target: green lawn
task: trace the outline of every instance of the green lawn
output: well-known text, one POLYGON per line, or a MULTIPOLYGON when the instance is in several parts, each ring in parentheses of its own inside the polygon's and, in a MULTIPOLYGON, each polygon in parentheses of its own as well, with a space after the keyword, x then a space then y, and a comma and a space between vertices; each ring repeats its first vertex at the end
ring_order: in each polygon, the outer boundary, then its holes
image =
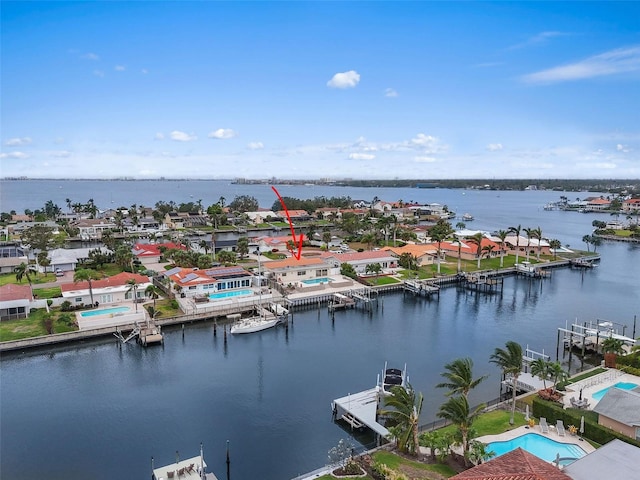
MULTIPOLYGON (((50 272, 45 274, 40 273, 36 274, 30 274, 32 284, 35 285, 44 283, 55 282, 56 278, 55 274, 50 272)), ((0 275, 0 286, 8 284, 28 285, 28 282, 25 275, 22 279, 21 283, 17 281, 15 273, 8 273, 0 275)))
POLYGON ((376 279, 375 277, 371 278, 367 278, 367 279, 371 285, 379 286, 382 285, 387 285, 399 283, 400 281, 392 277, 388 276, 381 276, 376 279))
MULTIPOLYGON (((503 433, 517 427, 526 425, 524 418, 524 414, 517 412, 515 414, 515 422, 512 427, 509 423, 511 412, 503 410, 494 410, 480 415, 472 427, 477 431, 477 436, 491 435, 503 433)), ((454 434, 457 428, 454 424, 437 430, 438 432, 454 434)))
MULTIPOLYGON (((4 321, 0 323, 0 341, 8 341, 47 335, 44 324, 44 320, 46 313, 46 309, 36 309, 31 312, 30 316, 26 319, 4 321)), ((75 319, 75 314, 71 312, 61 312, 58 310, 52 310, 52 314, 55 319, 53 325, 54 333, 62 333, 70 331, 76 331, 77 327, 72 323, 75 319)))

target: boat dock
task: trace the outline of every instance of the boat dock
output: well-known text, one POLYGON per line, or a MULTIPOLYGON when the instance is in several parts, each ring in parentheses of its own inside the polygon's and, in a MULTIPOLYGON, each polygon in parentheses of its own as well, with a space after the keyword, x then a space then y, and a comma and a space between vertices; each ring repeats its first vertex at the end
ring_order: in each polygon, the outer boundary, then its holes
POLYGON ((338 293, 334 293, 332 298, 329 301, 328 308, 330 312, 335 310, 346 309, 355 307, 355 300, 349 296, 338 293))
POLYGON ((504 281, 502 272, 490 271, 482 271, 478 272, 466 273, 462 276, 463 281, 462 285, 466 288, 477 292, 492 293, 502 290, 504 281))
POLYGON ((602 342, 608 338, 614 338, 622 341, 624 350, 628 350, 636 343, 635 338, 625 336, 625 326, 615 322, 604 320, 595 320, 597 321, 584 322, 584 324, 572 323, 569 329, 567 326, 558 328, 556 357, 559 357, 559 347, 562 335, 562 340, 564 348, 569 350, 576 348, 582 351, 583 357, 587 351, 598 353, 602 353, 602 342), (620 334, 620 327, 622 327, 622 331, 620 334))
POLYGON ((353 428, 358 428, 367 427, 383 438, 388 438, 390 434, 387 428, 377 422, 377 415, 381 394, 378 386, 358 393, 348 395, 334 400, 331 405, 334 418, 343 420, 349 424, 353 428))
POLYGON ((440 288, 439 286, 428 283, 424 281, 416 280, 408 280, 403 283, 403 291, 411 293, 416 296, 424 296, 429 298, 433 295, 437 295, 439 299, 440 288))

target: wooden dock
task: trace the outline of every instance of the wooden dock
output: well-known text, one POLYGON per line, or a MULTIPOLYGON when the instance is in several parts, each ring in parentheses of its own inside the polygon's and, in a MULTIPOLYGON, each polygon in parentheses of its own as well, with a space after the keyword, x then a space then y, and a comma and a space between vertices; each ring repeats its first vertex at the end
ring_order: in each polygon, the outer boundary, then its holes
POLYGON ((361 428, 365 426, 384 438, 389 438, 390 433, 387 428, 377 422, 377 415, 381 398, 380 387, 376 387, 357 393, 348 395, 334 400, 331 405, 334 418, 346 420, 345 421, 354 428, 361 428))

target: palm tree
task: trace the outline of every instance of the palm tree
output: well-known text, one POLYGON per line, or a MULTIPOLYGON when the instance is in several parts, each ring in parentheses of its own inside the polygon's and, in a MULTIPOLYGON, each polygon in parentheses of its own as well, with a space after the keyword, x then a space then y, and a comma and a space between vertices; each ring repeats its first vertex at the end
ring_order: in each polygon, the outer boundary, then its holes
POLYGON ((466 357, 457 359, 452 362, 445 365, 445 371, 440 375, 448 380, 436 385, 437 388, 449 388, 448 396, 460 394, 467 397, 470 391, 487 378, 487 374, 474 380, 472 372, 473 368, 473 362, 471 358, 466 357))
POLYGON ((542 358, 538 358, 532 362, 530 366, 531 368, 531 374, 541 379, 543 383, 544 390, 546 390, 546 380, 548 379, 550 372, 550 362, 542 358))
POLYGON ((161 291, 159 288, 152 284, 151 284, 146 287, 146 288, 144 292, 145 296, 153 299, 153 306, 155 310, 156 304, 156 300, 160 297, 161 291))
POLYGON ((616 363, 617 355, 624 354, 625 352, 622 340, 611 337, 605 339, 602 343, 602 350, 604 354, 605 360, 605 366, 610 367, 615 367, 616 363))
POLYGON ((592 238, 592 236, 590 235, 585 235, 582 237, 582 241, 587 245, 587 249, 588 253, 590 251, 589 246, 591 242, 592 238))
POLYGON ((26 277, 27 281, 28 281, 31 292, 31 296, 33 297, 33 290, 31 277, 31 273, 33 273, 32 267, 23 261, 22 263, 14 268, 14 272, 16 277, 16 280, 21 283, 23 277, 26 277))
POLYGON ((527 237, 527 243, 526 258, 528 262, 530 258, 530 250, 529 252, 530 244, 530 240, 535 237, 535 228, 525 228, 522 230, 526 233, 527 237))
POLYGON ((418 430, 419 417, 422 409, 423 401, 423 394, 417 393, 408 384, 407 388, 400 386, 395 386, 391 388, 391 395, 385 398, 385 407, 392 407, 392 409, 384 409, 379 412, 383 415, 388 415, 395 425, 388 429, 396 439, 399 450, 413 455, 417 454, 419 445, 418 430))
POLYGON ((133 301, 135 305, 135 310, 137 314, 138 308, 138 299, 137 297, 138 285, 135 279, 131 278, 133 279, 131 279, 127 281, 127 285, 129 285, 129 287, 127 290, 127 294, 132 292, 133 301))
POLYGON ((477 465, 496 456, 496 452, 488 450, 488 446, 482 442, 474 440, 470 442, 469 454, 468 456, 471 461, 477 465))
POLYGON ((478 232, 472 236, 467 238, 468 242, 476 246, 477 267, 478 271, 480 268, 480 264, 482 253, 482 243, 483 237, 482 233, 478 232))
POLYGON ((543 239, 542 235, 542 231, 540 226, 539 226, 534 230, 535 234, 535 237, 538 241, 537 256, 536 255, 538 261, 540 261, 540 258, 542 246, 541 243, 543 239))
POLYGON ((466 464, 468 461, 469 441, 473 423, 485 407, 485 404, 478 405, 475 410, 471 411, 468 401, 466 396, 451 396, 441 407, 437 414, 438 417, 449 421, 457 426, 466 464))
POLYGON ((522 370, 523 361, 522 346, 514 341, 508 341, 506 344, 506 349, 496 348, 489 361, 499 366, 505 377, 511 376, 512 400, 512 410, 510 420, 510 425, 514 424, 516 400, 517 381, 522 370))
POLYGON ((440 274, 441 270, 440 268, 441 264, 441 242, 447 238, 453 231, 449 223, 443 220, 439 220, 435 226, 430 229, 429 233, 431 240, 437 242, 437 273, 440 274))
POLYGON ((516 236, 516 255, 515 264, 519 263, 518 262, 519 256, 519 242, 521 230, 521 225, 516 226, 518 227, 509 227, 508 230, 509 233, 514 233, 516 236))
POLYGON ((94 270, 88 269, 80 269, 75 271, 73 279, 74 283, 78 283, 82 281, 88 282, 88 287, 89 287, 91 302, 93 306, 94 303, 93 293, 92 286, 92 281, 97 280, 101 278, 100 274, 94 270))
POLYGON ((508 231, 504 230, 499 230, 497 233, 497 237, 499 238, 501 242, 500 253, 500 268, 504 267, 503 266, 504 255, 505 249, 505 241, 508 234, 508 231))
POLYGON ((560 240, 556 239, 551 239, 549 243, 550 248, 553 249, 554 253, 554 260, 556 259, 557 255, 557 250, 562 247, 560 240))
POLYGON ((376 262, 377 263, 367 264, 365 269, 365 273, 375 273, 376 275, 376 286, 378 283, 378 278, 380 273, 382 269, 380 263, 376 262))
POLYGON ((556 393, 557 387, 558 382, 564 382, 569 376, 568 372, 563 369, 560 362, 549 362, 549 371, 554 383, 553 389, 553 393, 556 393))

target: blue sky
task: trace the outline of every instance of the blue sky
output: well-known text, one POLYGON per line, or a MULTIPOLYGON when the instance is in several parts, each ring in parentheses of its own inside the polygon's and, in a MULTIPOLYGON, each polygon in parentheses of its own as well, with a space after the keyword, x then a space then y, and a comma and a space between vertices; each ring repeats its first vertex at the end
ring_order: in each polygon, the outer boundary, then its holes
POLYGON ((260 178, 639 178, 640 174, 640 2, 267 2, 2 2, 1 138, 0 176, 111 178, 115 177, 260 178))

